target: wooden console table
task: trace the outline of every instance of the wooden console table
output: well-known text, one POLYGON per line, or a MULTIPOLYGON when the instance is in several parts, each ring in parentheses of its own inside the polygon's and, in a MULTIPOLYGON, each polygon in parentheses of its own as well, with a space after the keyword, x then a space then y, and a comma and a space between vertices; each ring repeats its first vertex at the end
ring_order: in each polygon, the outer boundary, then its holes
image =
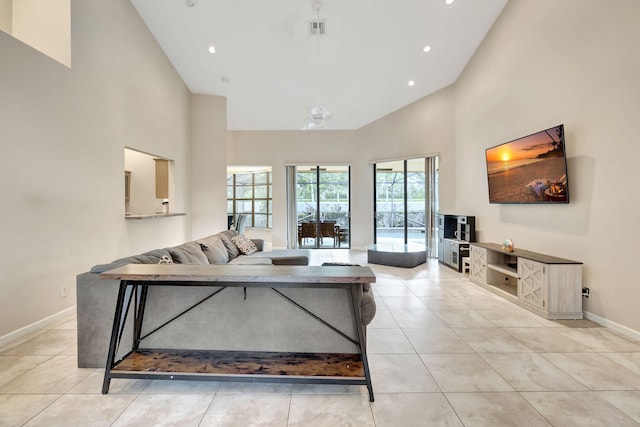
POLYGON ((108 394, 111 378, 183 380, 197 380, 366 385, 372 402, 374 398, 366 351, 365 327, 362 323, 359 301, 359 293, 363 283, 375 283, 375 275, 369 267, 349 266, 319 266, 237 265, 131 264, 102 273, 100 278, 120 280, 120 284, 103 384, 102 393, 108 394), (176 349, 169 350, 140 348, 142 327, 147 294, 149 286, 214 286, 223 289, 227 287, 262 287, 271 289, 309 315, 356 345, 359 351, 355 354, 262 352, 176 349), (325 321, 280 293, 276 288, 341 288, 350 290, 352 314, 356 327, 357 337, 350 337, 325 321), (130 304, 134 304, 134 330, 131 351, 116 361, 130 304))

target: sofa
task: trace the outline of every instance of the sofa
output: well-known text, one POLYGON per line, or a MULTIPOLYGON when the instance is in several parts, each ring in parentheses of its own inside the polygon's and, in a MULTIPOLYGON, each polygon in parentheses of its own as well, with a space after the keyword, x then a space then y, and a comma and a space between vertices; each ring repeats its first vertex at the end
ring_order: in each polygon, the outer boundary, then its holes
POLYGON ((97 265, 91 268, 90 273, 100 273, 127 264, 140 264, 159 263, 163 258, 173 263, 190 264, 257 264, 292 265, 308 265, 310 254, 309 250, 285 250, 263 251, 264 242, 260 239, 250 239, 256 248, 256 253, 242 254, 233 240, 241 236, 238 232, 231 230, 226 230, 211 236, 177 246, 161 249, 157 249, 138 255, 131 256, 119 259, 107 264, 97 265))
MULTIPOLYGON (((180 287, 158 287, 149 287, 142 335, 157 328, 171 318, 187 311, 172 322, 143 340, 141 346, 149 348, 177 348, 262 351, 344 353, 357 353, 356 346, 268 288, 226 288, 211 298, 207 298, 221 288, 214 287, 187 287, 188 291, 180 287)), ((252 264, 295 265, 309 265, 309 250, 283 250, 263 251, 263 241, 251 240, 252 248, 243 253, 248 239, 231 229, 217 234, 173 247, 158 249, 94 266, 88 272, 77 275, 77 342, 78 368, 104 368, 108 348, 119 285, 117 280, 100 279, 99 273, 124 265, 134 263, 228 264, 245 265, 250 269, 252 264)), ((357 337, 356 326, 352 318, 352 303, 347 289, 295 288, 279 289, 285 296, 348 335, 357 337)), ((375 303, 369 284, 364 284, 355 304, 360 307, 362 322, 365 326, 372 320, 376 310, 375 303)), ((133 335, 133 308, 131 308, 123 334, 123 343, 131 342, 133 335)), ((127 349, 121 349, 116 356, 122 356, 127 349)))

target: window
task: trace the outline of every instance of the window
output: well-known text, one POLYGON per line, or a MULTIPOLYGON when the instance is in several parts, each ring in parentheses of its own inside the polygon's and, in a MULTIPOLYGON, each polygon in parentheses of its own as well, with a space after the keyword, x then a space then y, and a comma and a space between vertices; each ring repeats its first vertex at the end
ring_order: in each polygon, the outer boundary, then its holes
POLYGON ((250 171, 229 170, 227 176, 227 210, 228 214, 236 218, 238 214, 249 214, 249 220, 247 226, 259 228, 272 228, 272 174, 270 169, 268 170, 250 171))

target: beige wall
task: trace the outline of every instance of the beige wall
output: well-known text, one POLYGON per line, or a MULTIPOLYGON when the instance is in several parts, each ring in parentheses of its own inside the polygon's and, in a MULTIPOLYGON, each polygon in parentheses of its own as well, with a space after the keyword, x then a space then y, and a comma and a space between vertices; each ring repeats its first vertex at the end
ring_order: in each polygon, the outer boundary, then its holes
POLYGON ((70 0, 13 0, 12 13, 11 34, 18 39, 67 66, 71 66, 70 37, 70 0))
POLYGON ((640 103, 640 64, 637 53, 639 2, 632 0, 608 2, 597 0, 511 0, 457 83, 356 131, 296 132, 225 132, 223 98, 191 95, 128 1, 72 0, 72 40, 73 68, 69 69, 0 32, 0 112, 0 138, 4 164, 0 172, 4 211, 0 225, 4 243, 0 247, 0 338, 74 305, 75 275, 96 264, 149 249, 177 244, 226 226, 225 165, 272 166, 274 175, 274 247, 286 246, 284 164, 289 163, 352 164, 353 247, 369 244, 373 234, 371 160, 441 153, 441 211, 476 215, 481 241, 498 241, 510 236, 519 247, 585 261, 585 283, 593 292, 585 307, 591 316, 628 332, 640 331, 636 305, 640 294, 634 275, 635 239, 640 230, 633 216, 638 208, 635 167, 640 148, 636 141, 640 103), (563 206, 502 206, 488 204, 484 148, 563 122, 566 127, 571 203, 563 206), (170 208, 186 212, 188 216, 142 221, 123 220, 123 148, 127 146, 175 160, 176 197, 170 208), (60 298, 60 287, 68 286, 69 298, 60 298))
POLYGON ((413 158, 421 155, 438 154, 440 158, 440 210, 447 213, 452 211, 455 205, 455 170, 453 111, 453 87, 450 86, 403 108, 360 129, 357 133, 357 141, 362 153, 369 160, 376 160, 394 158, 413 158))
POLYGON ((227 133, 226 128, 226 97, 193 94, 192 99, 192 157, 191 178, 192 212, 191 222, 193 239, 205 237, 227 228, 226 201, 227 133))
POLYGON ((271 164, 274 169, 274 205, 274 246, 284 245, 284 174, 282 166, 285 162, 318 162, 341 153, 340 160, 353 164, 352 216, 354 220, 353 247, 361 247, 370 242, 373 228, 371 173, 368 160, 437 152, 441 155, 440 171, 441 210, 477 216, 478 240, 498 242, 509 236, 518 247, 577 260, 584 262, 584 285, 590 287, 592 296, 584 302, 588 317, 632 336, 640 337, 640 318, 637 314, 640 289, 634 282, 635 236, 640 235, 640 226, 633 218, 640 205, 636 196, 636 162, 640 153, 640 145, 636 144, 640 106, 640 62, 637 53, 640 30, 636 24, 640 11, 640 1, 618 0, 610 4, 597 0, 535 1, 511 0, 459 79, 454 85, 408 106, 357 131, 333 133, 232 132, 228 154, 229 164, 271 164), (561 123, 565 124, 571 203, 566 205, 522 206, 489 204, 484 149, 561 123))
POLYGON ((520 247, 584 262, 584 285, 590 287, 591 297, 585 300, 584 309, 594 316, 636 331, 640 331, 638 308, 640 293, 635 265, 640 224, 635 219, 640 203, 637 196, 640 120, 640 62, 638 54, 640 2, 633 0, 606 2, 599 0, 539 0, 511 0, 455 86, 456 210, 476 214, 479 240, 497 242, 509 237, 520 247), (565 124, 570 200, 569 205, 547 206, 489 205, 483 149, 559 124, 565 124))
POLYGON ((95 264, 108 262, 118 257, 184 242, 190 238, 190 184, 189 180, 191 95, 137 14, 129 1, 76 0, 72 2, 73 27, 72 32, 73 68, 66 67, 0 31, 0 113, 0 136, 3 166, 0 170, 0 185, 3 211, 0 223, 0 343, 8 335, 75 305, 75 276, 95 264), (124 221, 124 146, 175 159, 174 179, 177 195, 172 207, 188 212, 189 216, 140 221, 124 221), (68 287, 69 297, 61 298, 60 289, 68 287))
POLYGON ((369 241, 365 224, 360 219, 372 215, 365 195, 369 191, 371 179, 365 157, 359 152, 355 139, 355 131, 230 131, 227 163, 231 166, 271 166, 273 175, 273 217, 272 244, 274 248, 285 248, 286 244, 285 165, 309 163, 331 165, 352 164, 352 217, 357 216, 359 222, 352 221, 354 246, 364 246, 369 241))
POLYGON ((5 32, 11 34, 12 30, 13 0, 0 0, 0 30, 5 32))
POLYGON ((258 166, 267 165, 272 167, 274 184, 273 206, 274 210, 272 240, 273 247, 286 247, 285 164, 348 164, 352 165, 351 188, 351 243, 353 248, 362 248, 373 242, 373 179, 371 161, 388 159, 407 158, 439 153, 441 157, 441 205, 444 210, 452 210, 455 204, 455 162, 453 144, 453 88, 446 88, 431 96, 418 101, 356 131, 299 131, 281 132, 273 131, 231 131, 228 152, 228 164, 235 166, 258 166))

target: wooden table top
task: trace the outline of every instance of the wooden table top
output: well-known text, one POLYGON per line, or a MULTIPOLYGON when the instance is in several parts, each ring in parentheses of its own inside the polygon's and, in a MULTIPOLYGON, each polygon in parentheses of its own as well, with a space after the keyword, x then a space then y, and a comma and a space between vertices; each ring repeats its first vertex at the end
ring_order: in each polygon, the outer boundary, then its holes
POLYGON ((374 283, 377 279, 370 267, 354 266, 296 266, 274 265, 203 265, 181 264, 129 264, 99 274, 101 279, 166 282, 240 282, 265 283, 298 283, 302 284, 315 283, 335 283, 339 284, 360 283, 374 283))
POLYGON ((504 250, 501 245, 494 243, 484 243, 472 242, 470 245, 478 246, 508 255, 516 257, 520 257, 547 264, 583 264, 582 262, 570 260, 553 256, 516 248, 511 252, 504 250))

